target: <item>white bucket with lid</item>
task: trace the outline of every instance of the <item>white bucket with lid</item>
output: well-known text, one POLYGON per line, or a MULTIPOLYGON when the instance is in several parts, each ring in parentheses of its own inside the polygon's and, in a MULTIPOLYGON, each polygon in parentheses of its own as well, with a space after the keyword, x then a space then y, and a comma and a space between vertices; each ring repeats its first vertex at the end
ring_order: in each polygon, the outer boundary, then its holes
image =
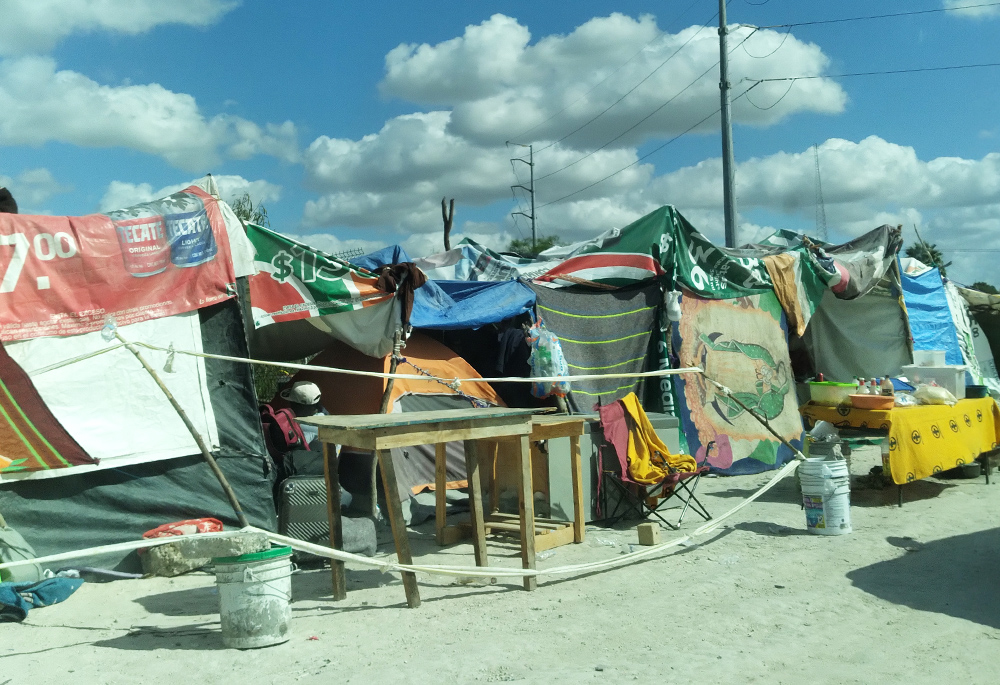
POLYGON ((291 618, 291 547, 277 547, 263 552, 213 559, 220 600, 220 611, 223 641, 226 646, 242 649, 258 648, 287 642, 290 637, 289 626, 291 618))
POLYGON ((833 459, 811 458, 801 462, 798 468, 808 532, 823 535, 843 535, 851 532, 850 509, 850 473, 845 459, 833 459))

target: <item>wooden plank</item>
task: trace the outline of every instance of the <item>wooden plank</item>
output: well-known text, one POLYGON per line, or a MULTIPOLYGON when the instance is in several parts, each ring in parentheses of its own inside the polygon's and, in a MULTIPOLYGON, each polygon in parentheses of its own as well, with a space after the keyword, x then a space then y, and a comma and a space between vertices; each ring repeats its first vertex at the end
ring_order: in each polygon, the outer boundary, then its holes
MULTIPOLYGON (((521 529, 519 520, 516 519, 512 521, 502 520, 487 520, 484 525, 487 531, 492 529, 508 531, 515 531, 519 533, 521 529)), ((562 522, 558 524, 551 524, 541 523, 536 519, 535 524, 536 536, 542 535, 568 527, 572 528, 572 524, 566 522, 562 522)))
POLYGON ((447 497, 446 484, 447 480, 446 467, 446 445, 438 442, 435 446, 435 489, 436 541, 439 547, 445 545, 444 541, 447 513, 447 497))
POLYGON ((582 543, 585 539, 585 523, 582 478, 582 462, 579 436, 570 436, 570 451, 573 499, 574 503, 574 543, 582 543))
POLYGON ((345 430, 363 430, 455 422, 470 419, 493 419, 522 417, 526 419, 533 414, 552 410, 541 409, 505 408, 495 408, 427 411, 386 414, 332 415, 316 415, 299 419, 299 422, 322 427, 345 430))
POLYGON ((522 417, 504 417, 497 419, 477 419, 438 425, 428 424, 429 428, 421 431, 419 426, 399 428, 386 428, 375 431, 375 441, 376 449, 386 449, 416 445, 455 441, 477 440, 494 437, 527 434, 530 430, 530 423, 522 417))
MULTIPOLYGON (((521 521, 521 546, 522 568, 535 569, 535 546, 534 501, 531 474, 531 442, 528 435, 523 435, 520 440, 519 469, 520 476, 519 491, 519 510, 521 521)), ((525 576, 523 580, 524 588, 529 591, 537 589, 537 580, 535 576, 525 576)))
POLYGON ((477 566, 488 566, 487 548, 485 539, 484 518, 482 498, 482 486, 480 475, 479 444, 473 440, 468 440, 464 442, 469 495, 470 517, 476 561, 477 566))
POLYGON ((491 530, 499 530, 509 532, 514 532, 520 534, 521 530, 520 523, 514 523, 499 521, 489 521, 484 524, 486 529, 491 530))
POLYGON ((588 419, 562 416, 532 416, 532 430, 530 436, 532 440, 545 440, 563 437, 569 437, 582 435, 584 431, 584 426, 588 419))
MULTIPOLYGON (((382 475, 386 505, 399 562, 403 564, 412 564, 412 558, 408 542, 406 529, 401 510, 401 504, 398 497, 398 489, 391 452, 387 450, 379 450, 377 454, 382 475)), ((415 574, 411 572, 401 572, 407 603, 410 608, 417 608, 420 604, 420 597, 415 574)))
POLYGON ((510 417, 467 419, 442 423, 429 423, 406 426, 387 427, 376 429, 348 429, 320 426, 319 431, 320 440, 361 449, 374 450, 425 444, 435 444, 443 442, 471 440, 526 434, 530 431, 530 424, 525 417, 510 417))
POLYGON ((535 551, 540 552, 560 546, 572 543, 574 540, 574 530, 572 526, 566 526, 558 530, 545 535, 540 535, 535 538, 535 551))
MULTIPOLYGON (((541 518, 536 517, 534 520, 536 529, 545 529, 550 530, 564 527, 572 524, 567 522, 541 518)), ((490 515, 487 519, 487 524, 498 523, 509 523, 519 525, 519 516, 507 514, 496 513, 490 515)))
MULTIPOLYGON (((343 537, 341 513, 341 502, 339 476, 339 462, 336 445, 324 443, 323 448, 324 477, 327 491, 327 508, 330 546, 334 549, 343 550, 343 537)), ((340 600, 346 599, 346 576, 344 562, 331 558, 332 587, 333 600, 340 600)))

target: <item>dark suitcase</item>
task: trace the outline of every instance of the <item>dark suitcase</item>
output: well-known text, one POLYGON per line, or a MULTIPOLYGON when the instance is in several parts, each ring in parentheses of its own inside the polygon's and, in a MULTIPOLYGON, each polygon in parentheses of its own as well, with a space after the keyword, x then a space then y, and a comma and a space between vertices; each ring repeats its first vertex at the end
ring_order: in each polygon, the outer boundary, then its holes
MULTIPOLYGON (((325 546, 330 545, 325 477, 320 476, 291 476, 280 483, 278 501, 278 532, 282 535, 325 546)), ((344 551, 371 556, 375 554, 377 547, 377 536, 374 521, 367 517, 353 518, 344 515, 341 520, 343 531, 344 551)), ((319 557, 303 552, 294 552, 293 559, 298 563, 316 561, 319 557)))
POLYGON ((285 479, 279 486, 278 521, 278 533, 296 539, 325 545, 329 544, 329 533, 326 484, 323 476, 292 476, 285 479))

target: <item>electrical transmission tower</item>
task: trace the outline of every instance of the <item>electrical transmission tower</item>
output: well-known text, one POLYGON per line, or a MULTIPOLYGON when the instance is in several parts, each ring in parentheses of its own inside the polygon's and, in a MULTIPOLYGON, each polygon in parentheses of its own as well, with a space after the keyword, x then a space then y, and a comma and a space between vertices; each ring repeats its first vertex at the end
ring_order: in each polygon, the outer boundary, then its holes
POLYGON ((536 223, 535 202, 534 179, 533 145, 528 145, 512 143, 511 144, 529 148, 529 159, 515 158, 511 159, 512 166, 517 161, 524 163, 529 167, 530 176, 529 185, 525 186, 520 184, 511 186, 512 189, 520 188, 528 192, 530 196, 531 211, 530 214, 521 211, 513 212, 512 215, 522 215, 531 220, 532 251, 536 250, 536 223))
POLYGON ((819 160, 818 145, 814 143, 815 177, 816 227, 816 237, 825 242, 827 241, 827 223, 825 211, 825 205, 822 190, 820 166, 819 160))

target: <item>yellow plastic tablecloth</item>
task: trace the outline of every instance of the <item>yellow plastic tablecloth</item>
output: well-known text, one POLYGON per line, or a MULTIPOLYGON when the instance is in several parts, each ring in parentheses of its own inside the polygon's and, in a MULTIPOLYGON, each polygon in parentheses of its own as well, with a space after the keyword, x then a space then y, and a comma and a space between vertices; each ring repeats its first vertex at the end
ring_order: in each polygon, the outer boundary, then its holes
POLYGON ((889 464, 893 481, 901 484, 924 478, 975 460, 981 453, 1000 447, 1000 410, 992 398, 960 400, 955 406, 939 405, 926 405, 911 407, 897 407, 890 410, 864 410, 847 406, 833 407, 809 403, 801 407, 800 411, 809 426, 820 420, 828 421, 836 426, 887 430, 889 443, 889 464))

